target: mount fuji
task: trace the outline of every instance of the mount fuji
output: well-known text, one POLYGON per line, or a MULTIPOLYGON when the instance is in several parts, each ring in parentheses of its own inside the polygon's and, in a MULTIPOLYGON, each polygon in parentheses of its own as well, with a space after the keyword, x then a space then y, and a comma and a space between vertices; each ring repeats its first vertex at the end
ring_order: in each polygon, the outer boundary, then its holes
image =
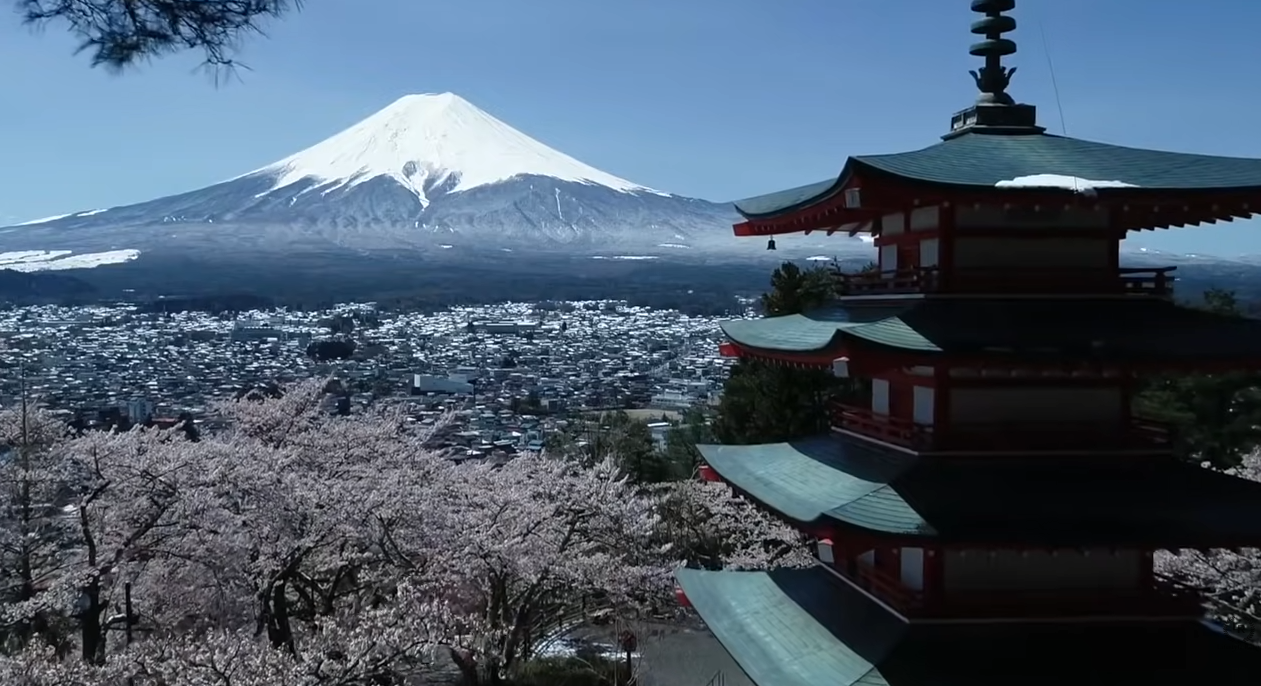
POLYGON ((473 249, 502 248, 684 249, 731 242, 730 226, 737 218, 730 206, 669 194, 608 174, 538 142, 451 93, 406 96, 340 133, 274 163, 202 189, 132 205, 82 212, 26 223, 20 232, 7 232, 0 240, 5 247, 20 239, 27 250, 82 248, 89 237, 97 250, 105 237, 113 250, 135 249, 145 253, 147 238, 161 237, 162 243, 236 241, 243 230, 252 249, 274 247, 289 250, 335 246, 356 250, 428 250, 451 246, 473 249))
MULTIPOLYGON (((0 267, 32 272, 55 270, 96 281, 109 276, 111 290, 220 290, 227 286, 269 291, 296 280, 309 283, 353 271, 358 282, 378 280, 391 269, 403 280, 422 272, 435 279, 444 266, 485 267, 497 273, 556 273, 558 259, 570 262, 566 269, 608 274, 592 262, 617 263, 625 274, 631 263, 689 265, 768 264, 762 246, 733 238, 730 226, 739 219, 732 206, 671 194, 601 171, 531 138, 455 94, 407 95, 345 130, 288 157, 208 187, 136 204, 77 212, 0 228, 0 267)), ((845 252, 870 256, 870 245, 852 238, 780 240, 780 258, 845 252)))

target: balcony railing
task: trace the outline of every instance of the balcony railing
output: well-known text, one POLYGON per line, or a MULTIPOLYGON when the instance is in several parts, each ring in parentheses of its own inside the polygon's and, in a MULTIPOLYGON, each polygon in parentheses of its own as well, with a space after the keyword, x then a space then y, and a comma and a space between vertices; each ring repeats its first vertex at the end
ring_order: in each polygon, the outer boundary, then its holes
POLYGON ((929 596, 923 591, 909 587, 895 575, 858 560, 847 560, 829 566, 842 576, 896 610, 912 617, 957 617, 980 618, 1102 616, 1193 617, 1202 613, 1204 600, 1200 592, 1157 578, 1148 587, 1128 589, 1051 589, 1041 590, 997 589, 942 591, 939 597, 929 596))
POLYGON ((1121 268, 1116 270, 1045 268, 990 268, 954 269, 947 276, 937 267, 919 267, 884 271, 835 272, 838 293, 843 296, 952 292, 1008 294, 1012 293, 1045 294, 1067 292, 1085 294, 1126 294, 1171 298, 1174 278, 1171 274, 1177 267, 1145 268, 1121 268))
POLYGON ((916 613, 924 604, 923 593, 908 587, 893 575, 882 571, 871 565, 856 561, 852 568, 851 578, 860 587, 899 610, 909 613, 916 613))
POLYGON ((866 408, 837 403, 832 405, 833 425, 837 428, 887 443, 923 452, 942 451, 977 452, 1005 451, 1126 450, 1166 450, 1172 446, 1174 438, 1170 425, 1143 418, 1133 418, 1121 425, 1091 422, 1052 421, 1034 422, 987 422, 961 423, 938 427, 877 413, 866 408))
POLYGON ((844 430, 854 432, 884 442, 926 451, 933 449, 934 426, 919 424, 907 419, 876 413, 869 409, 835 402, 832 406, 833 425, 844 430))
POLYGON ((964 591, 945 590, 940 601, 926 603, 916 616, 988 618, 1032 617, 1115 616, 1146 617, 1195 617, 1203 614, 1204 600, 1199 593, 1156 579, 1146 588, 1122 589, 974 590, 964 591))
POLYGON ((872 295, 902 293, 920 293, 935 292, 939 290, 938 271, 935 267, 883 271, 867 271, 851 273, 835 271, 838 295, 847 296, 872 295))
POLYGON ((855 559, 839 560, 834 564, 822 563, 854 584, 899 611, 908 614, 916 613, 924 604, 923 592, 911 588, 902 583, 895 575, 880 570, 870 564, 855 559))
POLYGON ((1172 274, 1176 266, 1156 268, 1120 268, 1119 273, 1126 293, 1164 297, 1171 297, 1175 278, 1172 274))
POLYGON ((960 423, 938 429, 933 447, 938 450, 977 450, 981 451, 1026 450, 1050 451, 1065 450, 1164 450, 1172 446, 1172 431, 1168 426, 1151 420, 1135 418, 1123 423, 1114 423, 1058 421, 1038 422, 984 422, 964 424, 960 423))

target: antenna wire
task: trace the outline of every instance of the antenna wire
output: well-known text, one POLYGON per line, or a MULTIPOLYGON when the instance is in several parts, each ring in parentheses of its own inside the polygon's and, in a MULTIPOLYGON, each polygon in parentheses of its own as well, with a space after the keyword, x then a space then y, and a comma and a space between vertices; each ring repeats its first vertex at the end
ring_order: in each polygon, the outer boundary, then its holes
POLYGON ((1037 22, 1047 64, 1061 126, 1062 135, 1068 136, 1063 107, 1053 62, 1046 35, 1044 25, 1040 19, 1037 22))

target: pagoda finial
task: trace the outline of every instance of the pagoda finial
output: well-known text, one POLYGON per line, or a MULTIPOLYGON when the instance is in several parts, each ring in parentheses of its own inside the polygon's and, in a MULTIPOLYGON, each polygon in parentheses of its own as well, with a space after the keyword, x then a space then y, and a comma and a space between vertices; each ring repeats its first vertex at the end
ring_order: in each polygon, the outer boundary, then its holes
POLYGON ((1015 41, 1001 37, 1017 28, 1015 19, 1002 13, 1014 10, 1016 0, 971 0, 971 11, 985 14, 985 18, 971 24, 971 33, 985 36, 985 40, 969 46, 971 55, 985 58, 985 64, 981 69, 970 71, 980 92, 977 102, 1010 105, 1015 101, 1005 91, 1016 71, 1016 67, 1006 68, 1001 63, 1002 57, 1013 54, 1018 50, 1015 41))
POLYGON ((969 133, 1008 135, 1042 134, 1045 129, 1037 125, 1035 106, 1026 104, 1017 104, 1006 90, 1016 69, 1003 66, 1002 58, 1017 52, 1016 42, 1002 36, 1016 29, 1016 20, 1003 14, 1014 9, 1016 0, 971 0, 971 11, 986 15, 971 25, 971 32, 986 39, 970 46, 970 53, 985 60, 984 66, 971 72, 980 94, 972 106, 951 116, 950 132, 942 137, 947 140, 969 133))

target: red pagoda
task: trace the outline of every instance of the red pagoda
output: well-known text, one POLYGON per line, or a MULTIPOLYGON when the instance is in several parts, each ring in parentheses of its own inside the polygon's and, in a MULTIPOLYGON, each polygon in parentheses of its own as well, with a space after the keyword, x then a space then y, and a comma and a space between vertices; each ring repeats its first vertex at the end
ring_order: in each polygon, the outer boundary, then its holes
POLYGON ((817 566, 764 572, 680 570, 680 591, 754 683, 760 686, 1062 686, 1259 683, 1261 651, 1204 621, 1202 599, 1155 574, 1154 550, 1261 546, 1261 485, 1177 461, 1167 428, 1133 415, 1130 396, 1144 374, 1261 368, 1261 321, 1215 315, 1174 304, 1169 270, 1127 270, 1119 266, 1119 243, 1128 232, 1250 217, 1261 205, 1261 161, 1128 148, 1046 134, 1032 105, 1017 104, 1006 91, 1012 72, 1001 59, 1014 53, 1012 0, 974 0, 973 53, 986 61, 974 75, 980 95, 975 105, 955 115, 942 141, 914 152, 849 158, 836 179, 736 203, 745 220, 734 228, 739 237, 815 231, 873 234, 879 254, 878 270, 841 275, 837 302, 816 312, 726 323, 724 353, 775 363, 821 368, 870 382, 869 403, 836 407, 831 434, 792 443, 702 446, 704 478, 719 480, 801 529, 813 542, 817 566))

